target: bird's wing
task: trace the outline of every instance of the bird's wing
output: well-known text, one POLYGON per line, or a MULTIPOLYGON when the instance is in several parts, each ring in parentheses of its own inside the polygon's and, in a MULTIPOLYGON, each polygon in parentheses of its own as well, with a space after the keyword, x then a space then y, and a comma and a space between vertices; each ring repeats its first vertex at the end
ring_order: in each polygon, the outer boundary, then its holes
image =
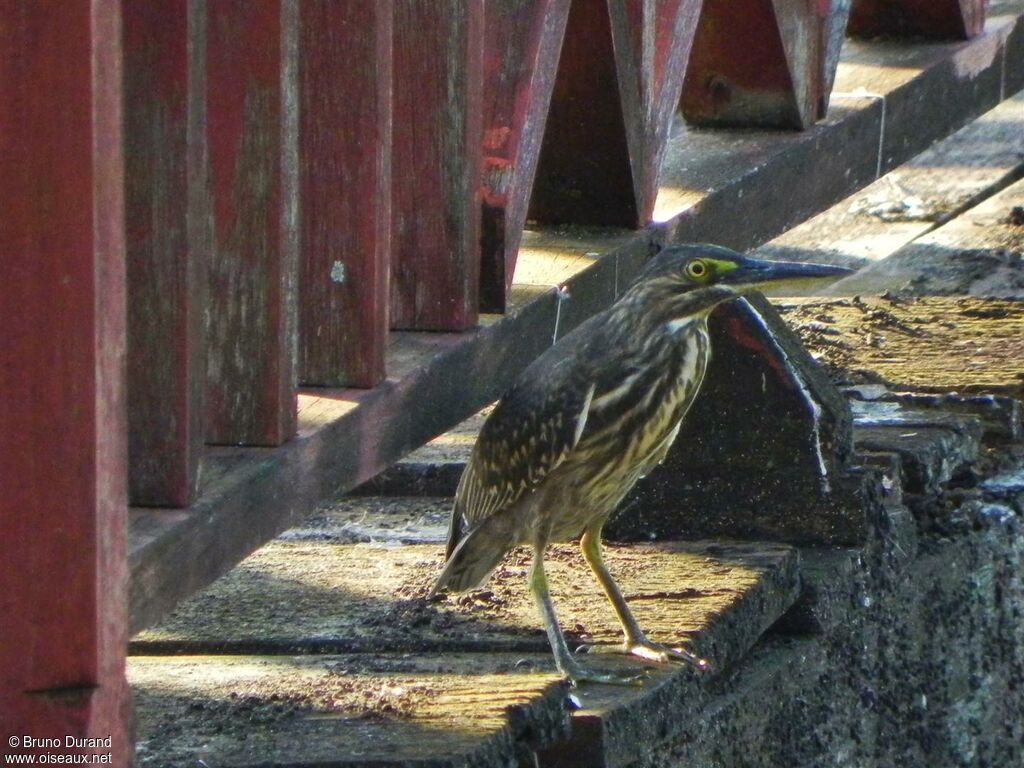
POLYGON ((525 377, 504 397, 485 423, 458 488, 449 532, 448 551, 453 551, 461 538, 463 524, 469 527, 507 508, 538 484, 566 458, 578 442, 585 426, 595 385, 583 386, 573 380, 568 366, 556 366, 554 370, 548 369, 545 376, 525 377))

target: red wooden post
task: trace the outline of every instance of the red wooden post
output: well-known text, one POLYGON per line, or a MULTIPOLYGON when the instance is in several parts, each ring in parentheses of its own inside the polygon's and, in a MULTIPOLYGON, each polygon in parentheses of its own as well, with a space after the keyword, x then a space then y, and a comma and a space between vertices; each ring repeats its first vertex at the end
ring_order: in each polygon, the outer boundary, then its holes
POLYGON ((298 249, 297 174, 297 5, 291 0, 218 0, 207 5, 207 121, 215 227, 215 243, 209 273, 208 377, 206 396, 206 438, 211 443, 273 445, 283 443, 294 434, 296 417, 295 372, 296 278, 298 249))
POLYGON ((705 0, 680 103, 686 120, 697 124, 806 128, 825 115, 849 9, 849 0, 705 0))
POLYGON ((383 379, 388 326, 388 278, 390 245, 391 67, 392 6, 391 0, 308 0, 300 5, 299 62, 299 135, 301 242, 299 282, 299 380, 305 384, 335 386, 373 386, 383 379))
POLYGON ((488 3, 485 8, 485 57, 481 259, 481 310, 503 313, 511 284, 541 144, 571 0, 527 0, 520 3, 488 3))
POLYGON ((125 147, 125 187, 128 300, 128 427, 130 503, 138 505, 188 506, 197 491, 199 461, 203 443, 202 400, 205 372, 203 317, 205 309, 205 269, 211 243, 211 222, 206 185, 206 164, 204 66, 204 12, 195 0, 155 0, 123 4, 125 147))
POLYGON ((544 221, 634 227, 649 222, 653 213, 659 169, 673 112, 677 105, 697 18, 698 0, 573 0, 530 208, 530 217, 544 221))
POLYGON ((848 29, 851 35, 870 37, 881 35, 923 36, 934 38, 968 39, 981 33, 984 25, 988 0, 854 0, 848 29))
POLYGON ((477 324, 480 264, 480 146, 482 126, 483 42, 483 0, 394 0, 394 111, 392 209, 391 325, 395 328, 462 330, 477 324))
POLYGON ((0 4, 0 161, 3 172, 3 214, 0 229, 0 535, 0 721, 3 725, 2 754, 37 754, 10 741, 12 736, 110 738, 113 764, 130 763, 128 693, 124 675, 126 636, 126 512, 124 370, 125 332, 120 6, 116 0, 53 4, 3 0, 0 4))

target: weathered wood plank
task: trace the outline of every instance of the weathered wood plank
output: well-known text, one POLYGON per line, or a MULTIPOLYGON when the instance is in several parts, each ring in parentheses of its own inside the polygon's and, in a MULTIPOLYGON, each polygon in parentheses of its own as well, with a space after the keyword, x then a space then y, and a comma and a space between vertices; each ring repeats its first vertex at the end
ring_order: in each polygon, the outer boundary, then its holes
POLYGON ((643 0, 631 3, 596 0, 574 0, 571 10, 530 207, 530 217, 541 222, 636 227, 650 223, 658 186, 658 175, 689 55, 697 19, 696 0, 643 0))
MULTIPOLYGON (((467 651, 546 653, 549 645, 527 588, 526 575, 532 555, 523 548, 510 554, 481 592, 449 596, 436 603, 424 599, 444 561, 441 543, 397 546, 383 538, 390 529, 380 529, 381 543, 350 544, 354 519, 371 531, 375 522, 395 525, 398 519, 391 509, 381 515, 379 499, 352 502, 283 540, 267 545, 202 593, 182 604, 163 624, 134 638, 132 653, 325 653, 467 651)), ((640 621, 652 637, 669 644, 693 646, 719 668, 743 655, 761 630, 775 620, 796 595, 796 552, 783 545, 667 542, 607 547, 607 562, 640 621), (755 637, 735 637, 738 612, 754 618, 755 637)), ((547 562, 552 591, 565 629, 573 641, 612 646, 621 641, 621 629, 577 547, 569 544, 550 547, 547 562)), ((427 504, 426 513, 439 531, 445 523, 434 513, 447 504, 427 504)), ((398 499, 389 504, 400 509, 410 501, 398 499)))
MULTIPOLYGON (((1024 180, 1015 183, 949 222, 915 239, 890 255, 829 286, 826 295, 839 296, 893 292, 909 295, 938 295, 959 294, 1024 300, 1024 221, 1015 224, 1014 210, 1024 210, 1024 180)), ((1024 129, 1018 143, 1024 158, 1024 129)))
MULTIPOLYGON (((0 634, 0 711, 9 736, 110 738, 113 761, 130 763, 128 692, 124 680, 125 594, 126 423, 123 378, 126 329, 122 123, 122 59, 120 3, 110 0, 63 5, 58 16, 48 4, 7 2, 0 5, 0 158, 4 171, 4 208, 0 239, 0 475, 0 634)), ((0 754, 29 756, 5 737, 0 754)), ((85 748, 69 748, 66 756, 92 752, 85 748)))
POLYGON ((128 410, 129 500, 135 505, 188 506, 198 490, 199 464, 204 441, 202 399, 205 380, 204 321, 208 259, 212 242, 212 214, 207 187, 208 174, 205 126, 205 10, 194 0, 163 0, 159 2, 125 4, 123 14, 124 63, 126 252, 128 291, 128 410))
POLYGON ((490 3, 485 6, 485 78, 483 94, 483 133, 480 303, 482 312, 504 312, 513 277, 539 154, 571 0, 531 0, 521 3, 490 3))
POLYGON ((528 764, 534 748, 567 735, 568 717, 565 707, 566 685, 553 676, 515 666, 520 657, 445 655, 415 657, 375 654, 362 656, 130 658, 128 668, 139 720, 139 751, 158 760, 161 766, 195 766, 198 760, 210 765, 294 767, 316 765, 347 766, 483 766, 528 764))
MULTIPOLYGON (((908 490, 919 492, 923 486, 933 490, 948 479, 959 465, 955 459, 974 460, 980 441, 1018 441, 1022 432, 1021 402, 1005 396, 889 392, 885 387, 875 384, 847 387, 853 419, 857 464, 880 468, 894 485, 882 489, 888 503, 896 503, 902 488, 901 476, 909 470, 918 474, 907 479, 908 490), (899 461, 900 453, 907 456, 906 467, 899 461), (924 430, 925 436, 918 435, 917 428, 924 430)), ((411 508, 432 510, 440 521, 444 517, 489 407, 430 442, 361 487, 358 492, 386 494, 394 499, 378 502, 393 515, 392 528, 382 540, 406 541, 410 535, 422 534, 423 526, 392 510, 411 508), (443 496, 440 500, 423 497, 443 496)), ((693 508, 693 517, 699 520, 707 505, 693 502, 706 492, 700 477, 705 458, 700 456, 682 472, 687 483, 673 500, 680 513, 693 508)), ((747 460, 743 451, 732 451, 727 459, 728 473, 738 474, 747 460)), ((374 535, 361 523, 352 522, 345 530, 355 538, 374 535)), ((756 449, 761 428, 753 428, 750 449, 756 449)), ((823 521, 811 521, 804 534, 824 527, 823 521)), ((772 459, 762 454, 754 464, 769 466, 772 459)), ((734 505, 713 507, 718 510, 729 508, 728 517, 735 516, 734 505)), ((435 540, 443 541, 446 531, 439 526, 435 540)), ((785 486, 792 497, 796 487, 785 486)), ((638 527, 647 535, 649 529, 642 525, 638 527)), ((806 508, 805 495, 799 503, 806 508)), ((735 527, 735 519, 725 523, 735 527)), ((678 479, 668 481, 678 486, 678 479)))
MULTIPOLYGON (((605 306, 631 281, 651 252, 651 243, 689 239, 712 240, 745 250, 843 198, 876 177, 881 109, 876 100, 851 100, 827 120, 800 134, 683 130, 671 139, 656 224, 639 233, 566 227, 527 234, 533 254, 577 252, 580 271, 567 282, 571 297, 559 303, 552 288, 532 287, 532 298, 503 318, 485 317, 484 327, 470 334, 396 334, 388 346, 392 379, 373 389, 310 391, 303 396, 310 419, 302 423, 298 439, 276 451, 222 448, 209 451, 204 476, 217 478, 186 513, 134 510, 134 519, 146 532, 133 547, 131 613, 135 629, 151 623, 183 596, 195 591, 321 502, 367 480, 394 461, 498 397, 525 366, 558 335, 605 306)), ((839 74, 844 92, 863 87, 886 96, 888 118, 883 144, 884 170, 903 161, 1000 100, 1002 74, 1009 83, 1024 73, 1024 3, 1010 0, 989 18, 989 32, 968 44, 887 45, 846 45, 839 74), (929 109, 933 94, 946 94, 929 109)))
POLYGON ((832 370, 833 379, 854 383, 882 383, 893 388, 930 392, 958 392, 1005 395, 1021 399, 1024 393, 1020 362, 1024 357, 1024 306, 1021 302, 967 297, 927 297, 917 298, 855 297, 851 299, 805 299, 781 304, 782 315, 796 328, 811 353, 832 370))
MULTIPOLYGON (((455 754, 473 755, 493 729, 512 728, 526 754, 567 736, 562 690, 552 685, 552 661, 525 583, 529 554, 523 549, 510 554, 484 591, 428 602, 424 597, 441 565, 447 500, 348 499, 259 551, 210 588, 181 606, 167 623, 137 638, 129 667, 141 712, 145 751, 167 760, 189 745, 209 742, 216 757, 246 764, 257 752, 275 765, 344 759, 354 749, 385 764, 403 765, 414 757, 447 766, 455 754), (181 658, 178 653, 263 654, 262 658, 213 656, 181 658), (447 739, 433 738, 427 724, 454 730, 447 739), (309 730, 326 719, 335 729, 328 734, 309 730), (217 703, 229 691, 237 692, 225 706, 217 703), (348 543, 368 536, 377 543, 348 543), (395 545, 405 540, 437 543, 395 545)), ((799 590, 796 551, 779 545, 698 542, 608 548, 609 563, 641 621, 654 636, 670 642, 691 642, 722 671, 738 661, 796 600, 799 590)), ((548 559, 553 591, 572 638, 600 644, 618 643, 621 631, 575 545, 553 546, 548 559)), ((695 688, 692 670, 676 665, 658 666, 602 654, 587 661, 600 668, 650 670, 649 682, 628 697, 632 705, 653 706, 667 679, 687 690, 695 688)))
POLYGON ((299 4, 299 151, 301 238, 299 269, 299 379, 303 384, 325 386, 376 386, 384 377, 388 325, 391 181, 391 86, 392 3, 355 0, 316 0, 299 4))
POLYGON ((850 7, 850 0, 827 0, 815 3, 792 0, 705 0, 702 10, 681 100, 682 115, 690 122, 702 125, 719 125, 782 127, 804 129, 825 116, 850 7))
POLYGON ((966 211, 1024 175, 1024 135, 1019 124, 1024 112, 1024 93, 1017 93, 951 136, 935 145, 850 198, 788 231, 757 249, 759 255, 768 258, 838 264, 859 268, 886 258, 917 238, 966 211))
POLYGON ((430 0, 394 0, 394 124, 392 168, 392 207, 391 326, 398 329, 463 330, 477 325, 480 281, 480 182, 482 121, 484 0, 454 0, 439 4, 430 0))
POLYGON ((292 0, 226 0, 208 4, 207 121, 215 227, 214 252, 210 263, 207 341, 206 439, 213 444, 280 445, 295 433, 296 280, 298 247, 297 208, 297 121, 296 98, 297 4, 292 0))
MULTIPOLYGON (((365 748, 374 743, 404 743, 409 734, 383 705, 398 707, 403 719, 466 717, 465 731, 476 738, 479 724, 495 719, 491 705, 508 704, 508 690, 536 696, 534 684, 549 682, 553 665, 525 583, 530 554, 522 550, 511 553, 485 590, 429 603, 422 598, 441 564, 441 545, 337 544, 351 536, 355 523, 370 531, 378 524, 396 525, 398 515, 371 498, 323 513, 307 528, 264 548, 211 588, 180 607, 170 621, 135 644, 136 653, 275 653, 276 664, 239 657, 201 660, 213 672, 205 673, 196 659, 133 657, 130 668, 143 714, 146 749, 167 754, 176 734, 166 723, 186 712, 186 734, 209 727, 190 714, 200 707, 224 726, 219 751, 241 741, 226 715, 239 717, 232 704, 221 711, 205 703, 213 697, 196 691, 218 677, 243 689, 250 709, 264 712, 271 695, 290 704, 248 735, 246 742, 284 731, 275 749, 315 749, 312 736, 293 730, 314 711, 336 712, 335 726, 344 729, 364 710, 378 714, 379 727, 372 742, 356 731, 365 748), (343 690, 308 679, 326 669, 344 670, 349 685, 343 690), (153 702, 168 686, 179 693, 177 699, 153 702), (231 669, 245 669, 252 675, 241 687, 231 669), (287 653, 348 654, 289 659, 287 653), (441 694, 430 702, 419 695, 428 686, 441 694), (449 692, 452 672, 459 673, 460 692, 449 692), (167 685, 184 672, 190 668, 191 682, 167 685), (480 708, 476 716, 461 712, 461 702, 480 708), (270 678, 290 679, 287 689, 270 678)), ((612 716, 607 710, 653 711, 669 685, 685 700, 744 657, 765 631, 793 605, 799 593, 796 552, 788 547, 751 543, 695 542, 608 548, 609 565, 650 636, 672 643, 685 642, 713 661, 712 672, 699 682, 687 666, 650 664, 601 653, 587 660, 596 667, 649 672, 644 685, 602 694, 603 686, 587 686, 576 692, 587 708, 573 716, 587 720, 612 716)), ((553 593, 572 641, 615 645, 622 634, 576 546, 553 546, 548 559, 553 593)), ((419 733, 420 757, 446 761, 447 748, 419 733)), ((441 533, 445 522, 428 510, 432 525, 441 533)), ((340 730, 334 738, 348 740, 350 731, 340 730)), ((534 738, 531 749, 543 746, 545 740, 534 738)), ((336 740, 316 739, 334 749, 336 740)), ((585 735, 574 732, 578 748, 585 735)))
POLYGON ((849 34, 867 37, 882 35, 921 36, 937 38, 967 39, 979 35, 983 28, 988 0, 854 0, 849 25, 849 34))

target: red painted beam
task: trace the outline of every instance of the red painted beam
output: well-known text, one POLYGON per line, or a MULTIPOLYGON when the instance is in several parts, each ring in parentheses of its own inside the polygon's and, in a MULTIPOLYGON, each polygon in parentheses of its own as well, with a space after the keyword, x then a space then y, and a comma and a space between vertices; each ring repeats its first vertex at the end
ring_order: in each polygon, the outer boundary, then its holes
POLYGON ((203 444, 202 401, 205 374, 204 327, 206 266, 211 244, 211 215, 205 186, 206 164, 204 65, 204 14, 191 0, 154 0, 123 5, 125 145, 125 187, 128 302, 128 403, 129 497, 132 505, 187 506, 197 493, 199 461, 203 444))
POLYGON ((854 0, 848 29, 851 35, 869 37, 884 35, 915 36, 944 39, 968 39, 981 33, 984 26, 988 0, 854 0))
POLYGON ((650 223, 657 193, 659 173, 673 115, 677 111, 683 81, 693 42, 702 0, 608 0, 622 103, 633 174, 633 184, 640 214, 639 225, 650 223))
POLYGON ((126 472, 124 380, 125 298, 120 9, 116 0, 54 4, 17 0, 1 0, 0 15, 0 166, 3 170, 4 209, 0 237, 0 525, 0 722, 3 726, 0 754, 34 754, 9 742, 11 736, 111 738, 112 764, 129 765, 129 699, 123 671, 126 637, 126 472))
POLYGON ((390 213, 392 2, 356 0, 307 0, 300 5, 299 60, 299 152, 301 236, 299 271, 299 380, 306 385, 373 387, 385 377, 384 359, 388 330, 390 213))
POLYGON ((849 10, 849 0, 705 0, 680 102, 685 119, 694 124, 796 128, 805 129, 825 115, 849 10))
POLYGON ((671 121, 677 105, 697 19, 698 0, 573 0, 530 208, 530 217, 546 223, 571 223, 636 227, 650 222, 657 191, 658 175, 671 121))
POLYGON ((519 3, 488 3, 485 8, 484 109, 480 302, 482 311, 505 312, 507 293, 511 285, 544 130, 571 0, 527 0, 519 3))
POLYGON ((207 122, 215 226, 214 249, 210 262, 207 343, 206 442, 221 444, 279 445, 294 435, 296 414, 296 278, 298 254, 298 208, 297 111, 293 106, 297 97, 297 4, 288 0, 221 0, 207 4, 207 122))
POLYGON ((394 106, 392 210, 391 326, 398 329, 461 330, 476 326, 478 318, 480 259, 480 180, 482 112, 484 0, 394 0, 394 106))

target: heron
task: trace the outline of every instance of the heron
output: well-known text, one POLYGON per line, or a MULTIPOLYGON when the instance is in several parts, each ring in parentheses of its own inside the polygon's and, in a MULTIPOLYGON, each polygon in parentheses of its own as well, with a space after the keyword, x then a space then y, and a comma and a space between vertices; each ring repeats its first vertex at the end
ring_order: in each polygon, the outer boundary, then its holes
POLYGON ((715 306, 771 283, 848 275, 849 269, 827 265, 759 260, 713 244, 690 244, 667 247, 651 258, 634 283, 612 306, 590 318, 549 348, 524 370, 486 419, 458 486, 450 520, 445 564, 432 591, 462 591, 481 587, 511 548, 523 545, 533 548, 533 562, 527 579, 545 626, 558 671, 572 682, 622 683, 637 677, 589 669, 570 652, 555 611, 543 562, 547 544, 578 540, 582 553, 618 617, 624 636, 622 652, 654 662, 682 661, 703 669, 708 663, 682 648, 671 648, 648 639, 602 558, 601 528, 631 488, 665 458, 702 386, 711 353, 707 319, 715 306))

